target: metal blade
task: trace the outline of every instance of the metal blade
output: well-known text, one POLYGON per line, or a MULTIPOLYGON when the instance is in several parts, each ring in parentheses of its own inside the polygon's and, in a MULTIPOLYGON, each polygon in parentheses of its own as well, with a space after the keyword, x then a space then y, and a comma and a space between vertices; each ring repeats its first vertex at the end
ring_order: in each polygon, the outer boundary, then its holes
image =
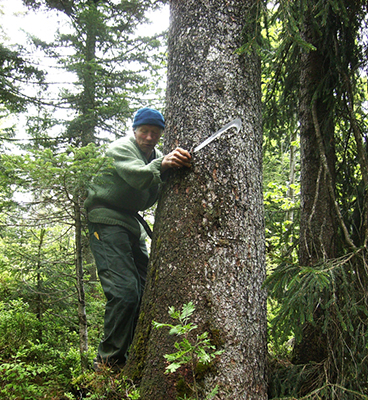
POLYGON ((234 127, 237 128, 238 133, 242 125, 241 119, 237 118, 227 124, 209 137, 200 144, 193 149, 193 153, 194 153, 200 150, 207 145, 226 131, 234 127))

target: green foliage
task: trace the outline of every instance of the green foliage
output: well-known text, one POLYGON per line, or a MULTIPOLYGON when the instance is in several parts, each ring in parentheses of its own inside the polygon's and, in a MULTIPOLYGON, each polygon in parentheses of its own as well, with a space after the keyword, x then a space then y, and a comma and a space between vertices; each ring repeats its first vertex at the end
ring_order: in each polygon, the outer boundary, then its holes
MULTIPOLYGON (((191 368, 193 380, 193 385, 187 384, 195 397, 184 397, 184 399, 199 399, 196 375, 199 365, 206 365, 215 359, 215 357, 223 353, 221 350, 215 351, 215 346, 211 344, 210 340, 208 337, 208 331, 201 334, 197 334, 194 338, 189 333, 198 328, 198 326, 189 321, 195 311, 195 307, 192 302, 182 306, 182 311, 177 310, 173 307, 169 307, 169 314, 171 318, 178 321, 177 325, 163 323, 153 322, 153 326, 157 329, 168 327, 170 335, 175 335, 184 337, 180 342, 175 342, 174 346, 177 351, 171 354, 166 354, 164 357, 169 363, 166 369, 165 373, 174 373, 181 367, 187 365, 191 368)), ((217 393, 218 389, 217 386, 206 397, 206 399, 212 399, 217 393)))
POLYGON ((90 143, 87 147, 78 148, 70 146, 63 152, 55 152, 50 149, 38 150, 34 150, 28 153, 20 155, 6 154, 2 155, 2 162, 3 168, 8 180, 17 185, 18 189, 28 193, 30 191, 42 197, 48 204, 55 204, 54 201, 59 201, 63 204, 72 202, 74 194, 79 192, 85 190, 86 186, 107 161, 101 155, 103 147, 99 148, 90 143))
POLYGON ((29 312, 29 306, 20 300, 13 300, 8 304, 4 303, 0 303, 0 330, 1 334, 0 341, 0 347, 2 350, 2 356, 6 358, 11 356, 15 349, 20 349, 24 342, 37 340, 39 329, 39 323, 35 314, 29 312))
POLYGON ((292 259, 296 259, 297 240, 299 235, 299 225, 298 225, 300 189, 299 184, 290 185, 274 182, 270 182, 264 190, 264 200, 266 219, 266 238, 268 263, 270 268, 276 265, 288 254, 292 259), (290 198, 288 193, 291 187, 294 191, 294 198, 290 198))
POLYGON ((76 298, 70 296, 75 293, 75 275, 74 258, 75 244, 73 226, 74 206, 81 206, 86 189, 86 185, 103 166, 107 167, 110 163, 98 154, 103 150, 92 145, 82 148, 68 148, 67 152, 56 154, 49 149, 37 151, 23 155, 4 155, 2 165, 9 185, 13 186, 19 197, 21 192, 25 193, 25 201, 21 203, 22 208, 0 215, 0 220, 6 227, 6 234, 0 241, 0 257, 2 269, 17 279, 17 290, 30 304, 34 312, 41 315, 49 309, 54 309, 68 321, 70 314, 70 308, 75 306, 76 298))
POLYGON ((365 305, 367 300, 364 288, 367 280, 362 261, 363 251, 346 255, 338 259, 330 260, 308 268, 286 263, 279 265, 267 279, 266 283, 274 306, 274 316, 270 322, 270 332, 275 343, 275 350, 279 349, 294 335, 297 344, 301 339, 303 329, 306 323, 321 328, 327 340, 328 356, 322 363, 300 366, 287 363, 275 365, 272 387, 277 394, 300 396, 308 387, 310 391, 316 390, 315 397, 311 396, 306 398, 317 398, 323 392, 330 393, 337 386, 346 399, 354 398, 353 391, 363 397, 368 390, 367 382, 368 372, 364 359, 368 356, 368 312, 365 305))
MULTIPOLYGON (((91 145, 80 149, 69 147, 66 152, 55 153, 50 149, 38 150, 22 155, 4 155, 2 167, 4 184, 12 185, 18 200, 22 191, 25 196, 19 207, 0 215, 0 219, 6 227, 0 240, 0 284, 1 290, 7 300, 0 322, 1 334, 0 352, 5 358, 4 362, 8 383, 2 382, 4 394, 9 392, 9 398, 31 398, 62 398, 62 394, 71 381, 73 376, 80 374, 80 364, 77 307, 77 298, 75 284, 73 214, 74 207, 81 201, 87 184, 102 167, 108 167, 109 162, 99 155, 102 149, 91 145), (24 386, 17 385, 10 379, 15 374, 24 376, 24 386), (14 298, 21 299, 22 313, 18 311, 17 303, 12 302, 14 298), (36 393, 34 382, 38 388, 36 393)), ((92 282, 90 288, 87 284, 86 301, 89 313, 88 317, 90 346, 95 349, 101 337, 104 295, 92 282)))
POLYGON ((0 302, 0 393, 8 399, 34 399, 54 396, 60 392, 60 388, 66 385, 71 378, 70 369, 77 361, 79 356, 77 352, 72 349, 78 341, 77 335, 67 330, 53 317, 40 321, 30 309, 29 305, 21 300, 13 300, 8 303, 0 302))
MULTIPOLYGON (((367 314, 365 310, 367 273, 366 262, 366 224, 367 198, 363 188, 367 185, 363 175, 367 165, 359 154, 359 140, 366 145, 367 117, 364 102, 366 98, 366 78, 359 68, 365 69, 367 64, 365 33, 367 2, 335 0, 321 1, 307 0, 293 2, 281 0, 258 8, 257 21, 261 27, 261 39, 254 43, 262 59, 263 74, 264 128, 265 218, 269 276, 266 283, 269 295, 269 348, 271 353, 270 398, 337 399, 350 399, 367 398, 367 371, 363 360, 367 355, 367 314), (334 190, 345 226, 356 248, 353 252, 346 244, 341 229, 333 238, 338 242, 336 258, 332 260, 321 260, 311 267, 299 266, 298 256, 300 200, 303 204, 307 199, 299 199, 299 154, 296 154, 296 179, 291 183, 287 155, 292 160, 292 144, 297 144, 296 135, 299 131, 300 78, 304 66, 300 64, 301 55, 306 52, 317 53, 321 58, 321 76, 315 76, 313 84, 308 89, 327 111, 323 118, 334 122, 334 137, 326 139, 324 144, 329 151, 332 145, 336 155, 335 169, 331 170, 335 185, 334 190), (327 341, 319 345, 326 350, 327 357, 320 363, 304 365, 293 365, 296 348, 306 327, 321 331, 327 341), (294 199, 290 196, 289 188, 294 189, 294 199)), ((325 133, 322 120, 321 135, 325 133)))
MULTIPOLYGON (((69 302, 52 299, 52 308, 44 311, 41 318, 38 317, 32 305, 19 298, 20 293, 17 287, 11 279, 1 279, 2 275, 0 273, 0 281, 2 285, 2 301, 0 305, 0 398, 6 398, 10 400, 51 398, 64 399, 64 392, 74 393, 76 399, 78 388, 74 382, 81 374, 78 329, 77 325, 76 306, 73 301, 69 302), (11 299, 17 295, 18 299, 11 299)), ((89 357, 94 358, 94 350, 101 338, 103 307, 105 300, 103 293, 92 290, 87 285, 87 292, 89 335, 90 344, 92 351, 89 357)), ((106 375, 106 384, 108 379, 106 375)))
POLYGON ((0 43, 0 103, 2 106, 0 109, 1 113, 5 109, 11 112, 16 112, 25 111, 26 105, 30 103, 30 99, 22 92, 22 81, 29 81, 33 79, 37 80, 40 85, 44 80, 44 73, 27 62, 22 50, 11 50, 0 43))

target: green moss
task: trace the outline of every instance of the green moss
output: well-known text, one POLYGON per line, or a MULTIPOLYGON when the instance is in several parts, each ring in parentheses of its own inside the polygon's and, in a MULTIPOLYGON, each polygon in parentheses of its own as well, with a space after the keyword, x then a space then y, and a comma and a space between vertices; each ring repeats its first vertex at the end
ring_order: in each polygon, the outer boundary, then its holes
POLYGON ((211 344, 215 346, 217 350, 218 349, 221 348, 224 344, 225 343, 223 339, 224 337, 223 333, 218 329, 212 328, 214 329, 208 328, 207 331, 209 332, 209 336, 211 341, 211 344))
POLYGON ((162 240, 161 236, 158 236, 155 243, 156 251, 158 252, 161 246, 162 240))
POLYGON ((211 372, 215 372, 216 370, 213 362, 212 362, 207 364, 199 363, 197 365, 195 371, 197 382, 199 382, 204 379, 205 375, 211 372))
POLYGON ((177 396, 181 398, 185 398, 190 397, 193 393, 193 392, 190 388, 186 382, 184 377, 180 377, 177 382, 176 385, 177 396))
POLYGON ((210 339, 211 345, 215 346, 216 350, 220 349, 225 343, 223 339, 225 337, 222 331, 218 329, 211 326, 212 325, 210 321, 208 321, 204 324, 203 331, 209 332, 208 333, 208 335, 210 339))
MULTIPOLYGON (((135 357, 134 368, 129 369, 129 377, 132 381, 137 382, 141 380, 143 374, 143 370, 145 365, 146 357, 147 345, 151 329, 151 327, 147 325, 146 329, 141 329, 138 334, 137 338, 134 345, 134 353, 135 357)), ((143 313, 141 313, 139 318, 143 320, 144 316, 143 313)))
POLYGON ((154 278, 155 282, 158 282, 160 279, 159 269, 157 268, 156 267, 155 272, 154 278))

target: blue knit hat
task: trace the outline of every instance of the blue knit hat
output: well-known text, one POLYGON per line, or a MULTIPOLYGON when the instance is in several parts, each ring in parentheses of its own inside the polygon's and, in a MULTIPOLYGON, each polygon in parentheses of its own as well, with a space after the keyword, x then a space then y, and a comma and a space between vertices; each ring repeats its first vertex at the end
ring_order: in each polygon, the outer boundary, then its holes
POLYGON ((145 125, 154 125, 159 127, 163 129, 165 128, 165 123, 163 115, 158 111, 157 110, 145 107, 146 108, 139 109, 136 114, 133 123, 133 129, 137 128, 138 126, 145 125))

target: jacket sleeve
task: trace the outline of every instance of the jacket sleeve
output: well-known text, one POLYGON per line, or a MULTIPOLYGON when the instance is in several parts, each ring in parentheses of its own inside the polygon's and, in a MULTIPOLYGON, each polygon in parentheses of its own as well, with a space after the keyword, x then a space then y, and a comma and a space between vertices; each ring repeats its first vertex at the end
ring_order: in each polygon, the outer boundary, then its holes
POLYGON ((128 184, 132 187, 138 190, 144 190, 149 188, 153 185, 156 185, 162 182, 161 175, 161 166, 163 155, 157 158, 148 163, 146 162, 144 157, 133 143, 126 143, 126 144, 110 148, 107 155, 114 158, 114 166, 118 175, 128 184))

